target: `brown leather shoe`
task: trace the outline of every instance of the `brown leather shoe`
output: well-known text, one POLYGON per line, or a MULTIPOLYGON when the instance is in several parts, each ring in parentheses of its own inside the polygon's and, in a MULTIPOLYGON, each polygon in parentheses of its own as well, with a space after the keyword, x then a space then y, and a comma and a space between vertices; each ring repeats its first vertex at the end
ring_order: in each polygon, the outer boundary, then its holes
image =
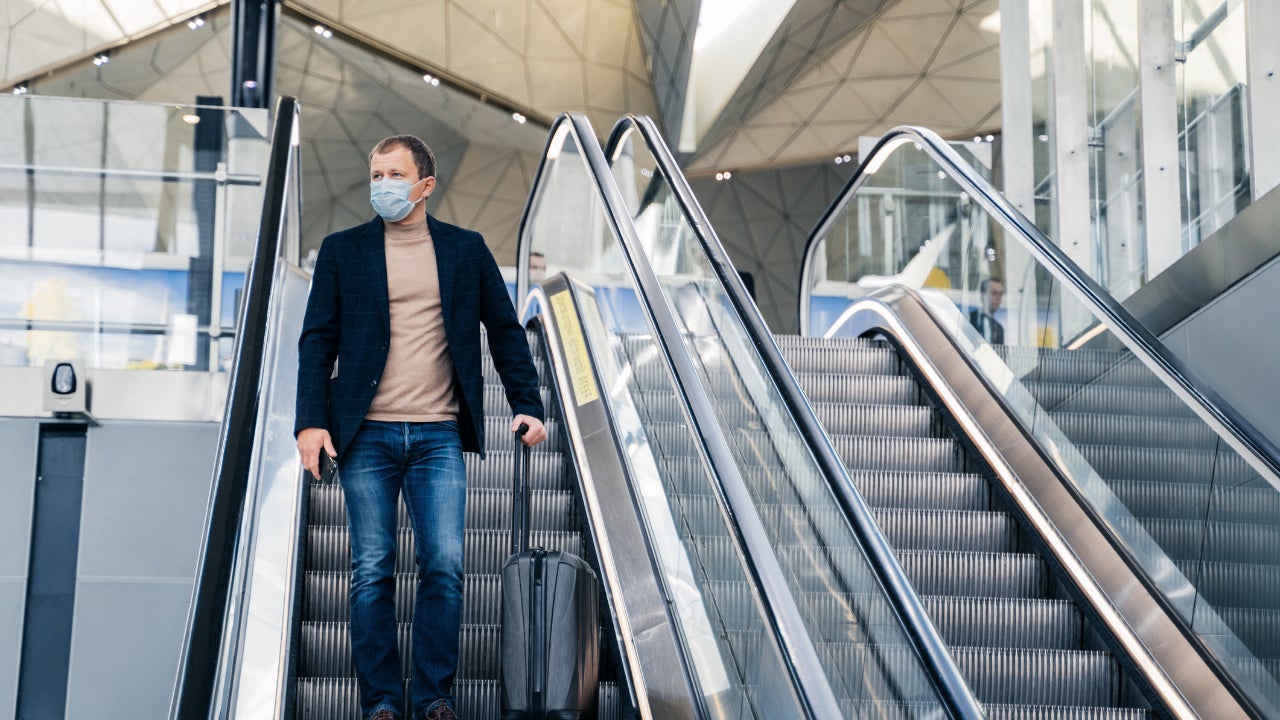
POLYGON ((454 712, 452 708, 447 705, 442 703, 427 713, 424 720, 458 720, 457 716, 454 712))
POLYGON ((383 709, 374 714, 369 720, 401 720, 400 715, 391 710, 383 709))

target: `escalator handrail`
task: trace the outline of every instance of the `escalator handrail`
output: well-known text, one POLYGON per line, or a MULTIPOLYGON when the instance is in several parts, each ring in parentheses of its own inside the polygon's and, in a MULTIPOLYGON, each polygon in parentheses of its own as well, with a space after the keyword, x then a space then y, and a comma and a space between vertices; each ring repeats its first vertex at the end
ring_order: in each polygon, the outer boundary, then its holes
MULTIPOLYGON (((590 124, 584 115, 566 113, 557 118, 549 130, 552 140, 565 125, 582 153, 604 206, 604 215, 619 242, 627 272, 636 283, 636 295, 655 329, 655 339, 676 377, 679 397, 700 429, 699 436, 730 509, 729 522, 749 552, 746 565, 765 605, 770 632, 783 652, 790 681, 810 719, 841 716, 839 703, 772 549, 750 502, 749 490, 717 421, 714 410, 699 381, 694 364, 683 343, 668 340, 680 337, 680 330, 663 295, 657 276, 647 262, 625 203, 612 178, 612 172, 590 124)), ((528 252, 524 230, 535 206, 536 185, 529 197, 520 227, 518 255, 527 269, 528 252)))
POLYGON ((953 717, 983 717, 983 712, 933 624, 914 589, 844 465, 785 360, 777 344, 678 165, 653 121, 645 116, 626 115, 616 123, 607 146, 607 157, 612 157, 629 131, 635 129, 647 144, 727 294, 799 428, 804 439, 867 554, 869 560, 939 694, 953 717))
POLYGON ((800 280, 800 328, 807 328, 811 289, 810 276, 819 242, 872 172, 868 172, 904 142, 914 142, 942 167, 949 177, 1001 223, 1026 249, 1079 299, 1133 354, 1274 487, 1280 490, 1280 449, 1203 382, 1199 382, 1184 362, 1175 356, 1152 332, 993 187, 935 132, 917 126, 899 126, 882 136, 807 238, 800 280))
POLYGON ((279 252, 288 195, 297 193, 297 173, 289 173, 294 158, 299 108, 297 98, 282 96, 277 102, 256 248, 246 277, 236 336, 224 419, 222 423, 200 553, 169 717, 180 720, 207 718, 211 708, 237 536, 248 485, 265 349, 265 334, 257 331, 267 325, 274 265, 279 252))

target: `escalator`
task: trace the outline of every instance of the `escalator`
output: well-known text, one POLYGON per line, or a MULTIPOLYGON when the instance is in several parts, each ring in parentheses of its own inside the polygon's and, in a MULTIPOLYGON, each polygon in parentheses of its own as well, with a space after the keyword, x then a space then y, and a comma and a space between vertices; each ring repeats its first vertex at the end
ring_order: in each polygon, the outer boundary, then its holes
MULTIPOLYGON (((646 119, 623 119, 607 149, 622 187, 632 183, 634 223, 652 230, 642 241, 680 322, 680 337, 701 369, 703 384, 723 408, 719 420, 739 449, 746 476, 753 464, 771 479, 787 472, 776 459, 787 450, 765 430, 772 410, 749 376, 751 363, 763 363, 785 398, 788 382, 798 390, 788 408, 818 448, 826 441, 871 511, 968 686, 990 717, 1275 716, 1277 534, 1275 473, 1260 442, 1207 391, 1191 382, 1151 337, 1129 331, 1113 300, 1077 301, 1046 265, 1077 281, 1062 258, 1023 260, 1021 272, 1041 285, 1023 291, 1042 302, 1022 311, 1023 344, 985 346, 948 295, 925 285, 928 272, 952 234, 984 240, 968 258, 995 255, 990 233, 1030 235, 1021 225, 973 216, 979 191, 971 173, 951 215, 936 213, 950 226, 902 256, 896 275, 886 271, 867 287, 839 287, 847 310, 829 333, 849 338, 770 337, 674 164, 646 119), (1045 329, 1045 299, 1054 304, 1056 327, 1045 329)), ((856 217, 824 228, 843 243, 824 260, 847 269, 858 251, 881 244, 856 235, 872 222, 856 217)), ((885 159, 874 155, 837 205, 853 208, 852 198, 885 159)), ((798 511, 762 489, 754 495, 764 517, 798 511)), ((911 169, 915 178, 958 174, 959 160, 911 169)), ((914 140, 919 153, 929 137, 887 138, 880 148, 886 155, 914 140)), ((824 652, 829 624, 815 608, 810 626, 824 652)), ((789 547, 776 529, 780 555, 814 548, 789 547)), ((839 662, 826 662, 829 675, 840 676, 839 662)))
MULTIPOLYGON (((1154 716, 1265 716, 1273 589, 1266 552, 1246 553, 1268 531, 1269 485, 1224 454, 1221 428, 1203 431, 1203 413, 1187 412, 1187 391, 1168 399, 1169 378, 1145 379, 1093 321, 1069 337, 1085 350, 986 346, 925 287, 858 292, 833 330, 858 339, 770 337, 651 125, 629 117, 618 125, 606 159, 585 119, 565 115, 554 125, 521 226, 521 287, 552 437, 534 453, 534 543, 579 552, 596 568, 602 587, 600 717, 859 717, 1136 718, 1154 716), (1117 431, 1147 435, 1113 417, 1141 397, 1170 410, 1168 419, 1145 422, 1169 446, 1200 442, 1192 455, 1115 449, 1117 431), (1208 454, 1214 503, 1204 504, 1202 476, 1174 483, 1151 455, 1178 469, 1208 454), (531 288, 525 269, 531 252, 543 252, 556 275, 531 288), (1179 488, 1184 492, 1181 523, 1164 511, 1179 488), (1209 594, 1214 582, 1233 594, 1231 603, 1209 594), (1162 554, 1175 541, 1190 552, 1162 554), (1243 514, 1205 518, 1238 507, 1243 514)), ((356 694, 345 622, 349 564, 340 487, 302 474, 291 441, 295 338, 306 280, 259 247, 240 326, 266 329, 237 348, 236 371, 174 717, 356 717, 356 694)), ((463 647, 455 694, 462 717, 497 716, 498 567, 506 552, 513 460, 504 399, 491 366, 485 368, 490 460, 469 459, 463 647)), ((396 600, 404 676, 415 585, 411 532, 401 511, 396 600)), ((281 150, 271 171, 293 179, 264 216, 263 235, 297 233, 296 151, 281 150)), ((1063 320, 1093 317, 1067 308, 1063 320)))

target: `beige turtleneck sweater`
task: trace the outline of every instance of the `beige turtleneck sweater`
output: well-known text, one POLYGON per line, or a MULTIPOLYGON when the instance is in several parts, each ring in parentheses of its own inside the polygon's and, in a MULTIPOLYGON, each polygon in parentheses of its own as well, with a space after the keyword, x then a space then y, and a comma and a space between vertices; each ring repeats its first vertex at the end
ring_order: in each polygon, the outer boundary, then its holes
POLYGON ((425 221, 410 228, 384 222, 391 339, 386 364, 376 393, 366 417, 371 420, 385 421, 428 422, 457 419, 458 407, 454 384, 454 370, 446 339, 434 244, 425 221))

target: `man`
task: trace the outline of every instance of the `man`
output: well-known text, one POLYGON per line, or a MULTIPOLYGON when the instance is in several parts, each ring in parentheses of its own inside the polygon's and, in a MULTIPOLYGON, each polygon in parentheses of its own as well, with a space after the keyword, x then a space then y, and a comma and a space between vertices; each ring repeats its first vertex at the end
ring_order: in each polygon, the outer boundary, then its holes
POLYGON ((982 280, 979 287, 982 299, 982 308, 973 310, 969 314, 969 322, 990 344, 1002 344, 1004 340, 1002 324, 993 317, 1001 306, 1004 293, 1004 284, 1000 278, 995 276, 982 280))
POLYGON ((337 462, 351 529, 352 578, 350 594, 350 629, 363 718, 381 720, 401 719, 403 696, 394 607, 397 499, 402 492, 415 536, 418 582, 412 633, 413 681, 410 712, 413 719, 454 720, 452 686, 457 665, 461 608, 466 481, 463 451, 483 453, 484 432, 479 324, 486 325, 492 354, 515 415, 509 427, 530 426, 523 442, 533 446, 546 438, 536 370, 497 265, 478 233, 444 223, 425 213, 425 201, 436 188, 435 160, 429 148, 415 136, 399 135, 380 141, 370 154, 370 202, 379 215, 368 223, 327 236, 318 253, 299 346, 298 394, 295 433, 304 466, 319 478, 321 450, 337 462))
POLYGON ((530 285, 540 285, 545 278, 547 266, 546 259, 544 253, 536 251, 531 251, 529 259, 529 271, 530 285))

